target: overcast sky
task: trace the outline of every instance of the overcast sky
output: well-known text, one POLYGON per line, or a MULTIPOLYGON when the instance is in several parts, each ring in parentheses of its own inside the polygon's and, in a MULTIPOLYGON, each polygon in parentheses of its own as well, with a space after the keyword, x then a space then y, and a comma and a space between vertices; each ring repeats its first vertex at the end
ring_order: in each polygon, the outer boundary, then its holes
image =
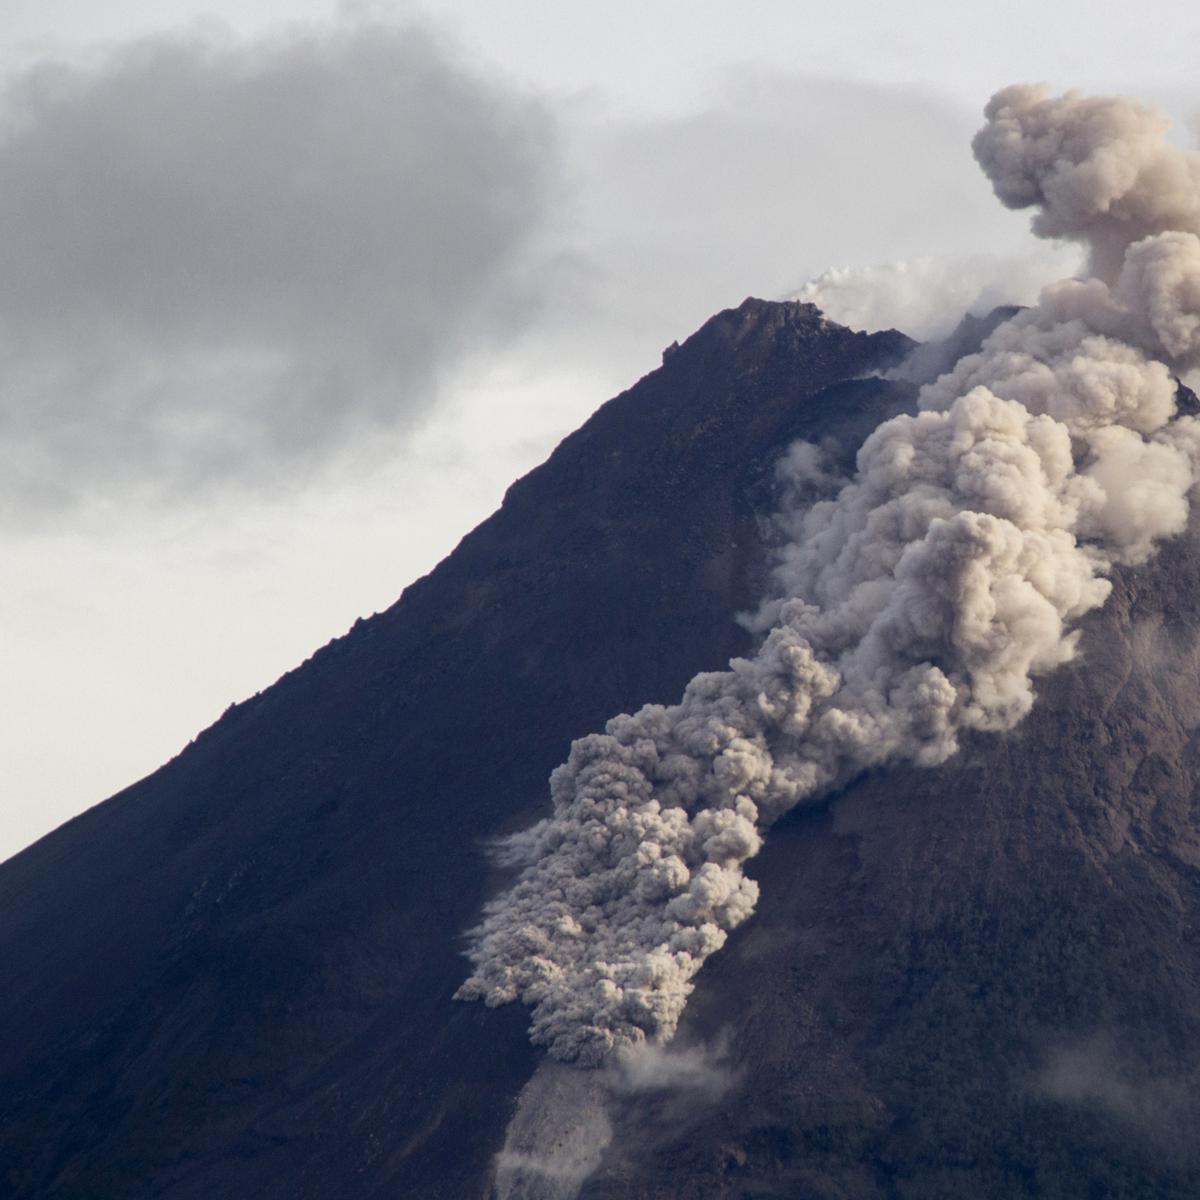
POLYGON ((971 159, 968 143, 989 93, 1018 79, 1133 93, 1169 107, 1182 132, 1200 103, 1189 77, 1200 52, 1200 19, 1187 4, 1018 3, 974 9, 948 3, 801 5, 792 2, 448 0, 435 5, 99 0, 9 0, 0 16, 0 675, 0 858, 161 764, 230 704, 262 688, 362 615, 384 608, 497 504, 505 488, 609 396, 657 365, 661 348, 748 294, 782 298, 820 276, 818 292, 841 318, 928 335, 965 308, 1025 297, 1073 259, 1032 243, 1023 218, 999 208, 971 159))

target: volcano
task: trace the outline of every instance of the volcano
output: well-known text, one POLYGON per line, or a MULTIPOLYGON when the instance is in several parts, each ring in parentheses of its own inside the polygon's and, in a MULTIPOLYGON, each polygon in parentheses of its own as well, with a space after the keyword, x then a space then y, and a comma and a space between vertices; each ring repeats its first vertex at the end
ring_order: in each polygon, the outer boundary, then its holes
MULTIPOLYGON (((778 460, 796 438, 819 444, 843 470, 880 421, 915 408, 917 386, 890 372, 914 347, 902 333, 853 333, 806 304, 746 300, 665 353, 662 366, 598 411, 427 577, 262 693, 234 707, 163 768, 0 865, 0 1182, 17 1198, 488 1197, 516 1099, 541 1060, 520 1004, 489 1009, 451 999, 468 974, 464 934, 506 882, 487 846, 546 813, 546 779, 572 742, 616 713, 678 696, 697 671, 719 669, 753 641, 734 617, 762 596, 778 460)), ((1006 735, 971 734, 946 766, 869 769, 819 805, 785 816, 748 870, 762 888, 758 910, 701 971, 678 1040, 718 1048, 720 1087, 639 1091, 614 1116, 617 1136, 583 1189, 585 1197, 1190 1197, 1200 1193, 1198 1084, 1200 1077, 1200 532, 1194 523, 1149 565, 1117 568, 1108 604, 1085 619, 1079 656, 1039 685, 1035 713, 1006 735)))

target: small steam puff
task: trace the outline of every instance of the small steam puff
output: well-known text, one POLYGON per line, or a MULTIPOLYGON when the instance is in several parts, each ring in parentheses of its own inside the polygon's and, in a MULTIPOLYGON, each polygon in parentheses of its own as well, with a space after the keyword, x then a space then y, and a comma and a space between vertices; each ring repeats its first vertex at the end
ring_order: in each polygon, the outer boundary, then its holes
POLYGON ((807 282, 789 297, 816 305, 831 320, 858 330, 869 331, 897 328, 920 340, 941 338, 950 335, 965 313, 983 317, 1001 305, 1030 303, 1045 284, 1074 269, 1075 256, 1058 248, 1033 259, 1011 259, 982 255, 941 259, 918 258, 865 267, 832 267, 807 282))
POLYGON ((680 703, 614 717, 604 732, 579 739, 551 779, 553 814, 506 844, 507 861, 523 869, 513 888, 489 906, 469 951, 475 970, 457 994, 496 1005, 518 1000, 532 1006, 531 1037, 561 1059, 596 1065, 621 1048, 672 1036, 701 964, 754 909, 759 889, 741 870, 774 820, 875 765, 901 761, 934 766, 954 754, 961 730, 1009 730, 1031 710, 1034 678, 1073 658, 1078 619, 1106 601, 1112 565, 1146 561, 1158 540, 1183 530, 1200 450, 1198 422, 1176 415, 1176 372, 1200 361, 1200 159, 1162 143, 1163 118, 1121 99, 1049 98, 1039 89, 1016 86, 994 96, 974 151, 1005 204, 1037 207, 1036 231, 1085 243, 1097 275, 1047 288, 1038 305, 997 328, 980 349, 921 392, 919 413, 886 421, 862 445, 855 476, 831 499, 811 505, 812 455, 797 452, 780 464, 785 494, 778 521, 788 541, 775 575, 778 590, 754 618, 764 638, 755 656, 691 680, 680 703))

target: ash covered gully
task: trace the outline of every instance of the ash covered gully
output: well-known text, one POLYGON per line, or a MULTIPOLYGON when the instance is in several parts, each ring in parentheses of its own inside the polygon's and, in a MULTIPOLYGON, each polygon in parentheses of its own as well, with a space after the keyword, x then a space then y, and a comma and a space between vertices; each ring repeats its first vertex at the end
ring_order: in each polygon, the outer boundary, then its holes
POLYGON ((1035 679, 1073 658, 1079 619, 1106 602, 1111 566, 1147 561, 1161 539, 1183 531, 1200 455, 1200 422, 1176 413, 1177 376, 1200 364, 1200 156, 1166 144, 1164 115, 1123 98, 1049 97, 1041 88, 1016 85, 992 98, 973 150, 1003 204, 1035 209, 1034 231, 1083 243, 1090 277, 1057 283, 920 394, 920 412, 882 423, 862 446, 854 479, 829 480, 813 447, 796 446, 779 467, 783 501, 776 519, 786 541, 773 575, 773 591, 751 620, 763 639, 754 656, 692 679, 679 703, 614 717, 603 732, 579 739, 551 779, 552 815, 502 846, 502 861, 521 869, 513 887, 488 906, 468 951, 474 968, 458 997, 531 1006, 531 1037, 559 1058, 594 1066, 647 1040, 670 1040, 702 964, 754 910, 759 889, 742 872, 773 822, 795 806, 818 799, 866 768, 899 761, 933 766, 954 755, 960 730, 1007 731, 1031 711, 1035 679))

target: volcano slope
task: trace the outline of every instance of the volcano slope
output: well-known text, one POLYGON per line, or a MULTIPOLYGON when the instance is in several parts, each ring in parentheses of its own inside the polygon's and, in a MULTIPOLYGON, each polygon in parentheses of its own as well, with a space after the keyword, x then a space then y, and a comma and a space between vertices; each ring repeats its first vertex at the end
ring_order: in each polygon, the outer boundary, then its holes
MULTIPOLYGON (((489 875, 485 844, 544 813, 547 777, 574 738, 647 701, 673 699, 698 670, 720 668, 750 640, 731 617, 761 596, 776 461, 794 438, 827 442, 844 465, 878 422, 914 405, 915 387, 876 376, 912 348, 902 334, 853 334, 806 305, 750 301, 715 318, 572 436, 429 576, 259 696, 233 708, 166 767, 0 866, 0 1185, 13 1197, 484 1197, 517 1095, 537 1065, 522 1010, 452 1002, 467 971, 461 935, 502 880, 489 875)), ((1039 707, 1014 734, 974 740, 939 770, 894 769, 865 776, 818 810, 786 817, 750 869, 764 891, 757 913, 702 970, 680 1039, 722 1049, 721 1089, 632 1096, 588 1196, 1196 1196, 1200 1186, 1192 1139, 1200 1039, 1200 822, 1196 813, 1200 562, 1191 532, 1142 569, 1118 572, 1110 602, 1087 622, 1080 659, 1040 685, 1039 707)))

